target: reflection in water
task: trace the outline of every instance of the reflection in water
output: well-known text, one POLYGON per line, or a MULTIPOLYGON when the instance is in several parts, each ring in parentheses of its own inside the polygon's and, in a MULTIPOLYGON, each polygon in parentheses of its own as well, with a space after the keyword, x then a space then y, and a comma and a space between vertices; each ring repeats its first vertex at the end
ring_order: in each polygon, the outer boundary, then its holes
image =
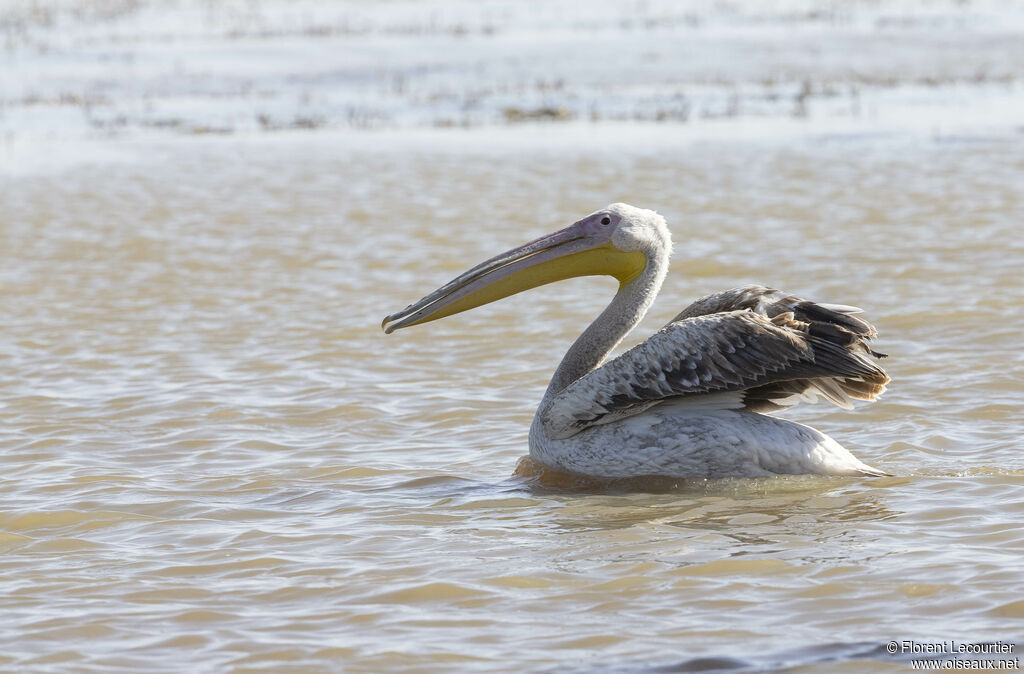
MULTIPOLYGON (((760 479, 670 480, 663 478, 598 481, 584 476, 550 475, 550 469, 541 468, 540 487, 535 486, 531 491, 545 496, 566 498, 565 506, 553 521, 563 533, 624 529, 641 525, 677 528, 679 541, 712 533, 719 539, 718 552, 734 558, 748 556, 811 562, 806 549, 791 546, 794 538, 837 546, 837 524, 842 523, 841 546, 850 554, 845 563, 866 562, 864 549, 857 550, 857 528, 866 523, 893 519, 899 516, 881 502, 891 484, 876 485, 877 480, 868 481, 810 476, 792 476, 760 479)), ((676 564, 700 563, 677 558, 676 564)), ((906 479, 895 481, 902 486, 910 482, 906 479)), ((520 471, 528 458, 520 460, 520 471)))

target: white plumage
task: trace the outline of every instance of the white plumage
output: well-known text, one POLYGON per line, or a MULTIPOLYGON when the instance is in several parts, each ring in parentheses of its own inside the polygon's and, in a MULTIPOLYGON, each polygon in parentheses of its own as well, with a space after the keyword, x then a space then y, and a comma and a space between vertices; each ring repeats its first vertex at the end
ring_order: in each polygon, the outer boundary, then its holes
POLYGON ((606 309, 571 346, 553 376, 529 431, 530 453, 536 461, 559 470, 605 478, 656 475, 674 477, 749 477, 779 474, 882 475, 818 430, 769 415, 773 412, 819 396, 848 409, 853 399, 872 400, 882 392, 890 378, 873 361, 878 355, 866 343, 877 334, 873 326, 855 315, 861 310, 843 305, 815 304, 760 285, 736 288, 697 299, 651 338, 605 363, 607 356, 643 317, 665 279, 671 247, 669 229, 660 214, 623 204, 613 204, 566 228, 485 262, 383 322, 387 332, 462 311, 522 290, 570 276, 605 272, 620 278, 620 289, 606 309))

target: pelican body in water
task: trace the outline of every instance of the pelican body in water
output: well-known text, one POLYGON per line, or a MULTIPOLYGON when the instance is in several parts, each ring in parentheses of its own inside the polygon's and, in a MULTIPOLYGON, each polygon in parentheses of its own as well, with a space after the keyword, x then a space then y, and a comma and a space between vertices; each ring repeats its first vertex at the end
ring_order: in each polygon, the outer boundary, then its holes
POLYGON ((871 360, 882 356, 866 344, 877 332, 854 307, 816 303, 753 284, 697 299, 648 340, 607 361, 609 354, 645 315, 666 277, 672 241, 665 219, 655 212, 617 202, 584 218, 566 228, 485 261, 405 309, 383 319, 385 333, 455 314, 547 283, 584 275, 612 275, 620 286, 610 304, 571 346, 552 377, 528 435, 531 458, 543 465, 563 471, 602 478, 653 476, 682 477, 748 477, 790 474, 882 476, 887 474, 863 463, 833 439, 808 426, 776 417, 771 413, 820 396, 841 407, 852 408, 851 399, 872 400, 883 392, 890 377, 871 360))

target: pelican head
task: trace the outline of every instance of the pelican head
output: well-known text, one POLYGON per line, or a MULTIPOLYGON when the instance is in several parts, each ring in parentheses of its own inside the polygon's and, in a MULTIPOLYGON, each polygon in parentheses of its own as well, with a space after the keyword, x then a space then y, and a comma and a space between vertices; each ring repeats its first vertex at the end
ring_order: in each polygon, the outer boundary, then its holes
POLYGON ((671 244, 667 224, 656 212, 616 202, 565 228, 522 245, 479 264, 403 310, 386 317, 381 325, 386 333, 459 313, 538 286, 579 276, 610 275, 618 280, 621 289, 641 275, 653 255, 666 255, 671 244))

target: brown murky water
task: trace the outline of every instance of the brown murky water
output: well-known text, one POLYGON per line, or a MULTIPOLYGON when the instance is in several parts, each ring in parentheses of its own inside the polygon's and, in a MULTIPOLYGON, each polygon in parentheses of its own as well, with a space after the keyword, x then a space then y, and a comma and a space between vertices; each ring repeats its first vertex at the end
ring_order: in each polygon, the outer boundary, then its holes
POLYGON ((719 665, 842 671, 906 667, 882 648, 888 640, 1018 641, 1024 624, 1024 502, 1022 308, 1024 144, 1020 136, 996 139, 814 138, 750 143, 673 141, 670 133, 573 136, 553 127, 527 132, 279 136, 119 143, 115 159, 53 171, 0 175, 0 550, 0 666, 15 671, 535 671, 646 670, 711 662, 719 665), (662 295, 632 341, 646 335, 701 293, 756 280, 821 300, 862 305, 879 327, 893 385, 882 401, 850 413, 818 406, 798 408, 789 415, 820 428, 895 477, 880 479, 791 478, 682 483, 647 490, 576 488, 514 474, 536 403, 564 348, 612 295, 613 281, 581 278, 390 337, 380 333, 379 320, 480 260, 616 200, 657 209, 667 216, 677 242, 674 266, 662 295))

